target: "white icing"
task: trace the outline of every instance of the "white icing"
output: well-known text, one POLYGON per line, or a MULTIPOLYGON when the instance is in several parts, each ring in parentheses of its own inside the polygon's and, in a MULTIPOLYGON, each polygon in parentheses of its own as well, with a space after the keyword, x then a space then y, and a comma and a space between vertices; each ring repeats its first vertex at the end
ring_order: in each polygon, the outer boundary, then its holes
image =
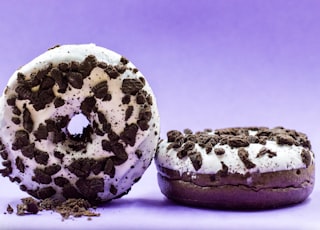
MULTIPOLYGON (((9 80, 6 91, 2 96, 0 102, 0 136, 9 154, 9 159, 14 163, 17 156, 22 156, 24 164, 28 166, 22 174, 13 163, 13 171, 11 177, 17 176, 22 179, 21 184, 26 185, 28 189, 35 189, 50 186, 56 187, 58 197, 62 190, 53 183, 46 185, 39 184, 32 180, 34 174, 33 170, 37 167, 45 167, 38 164, 33 159, 29 159, 23 156, 20 150, 12 151, 12 144, 14 140, 16 131, 23 128, 22 124, 16 125, 11 120, 13 115, 11 107, 7 105, 6 101, 11 95, 15 94, 15 89, 17 85, 17 76, 18 72, 22 73, 28 78, 33 73, 45 68, 51 64, 55 66, 61 63, 69 63, 72 61, 82 62, 88 55, 94 55, 99 62, 115 65, 119 64, 121 56, 114 52, 92 44, 87 44, 83 45, 65 45, 49 50, 15 72, 9 80)), ((80 107, 82 101, 89 96, 93 96, 92 87, 102 81, 108 81, 108 90, 112 96, 112 100, 106 102, 98 99, 96 104, 100 112, 103 112, 115 133, 119 134, 125 129, 125 113, 128 106, 134 106, 133 114, 127 122, 128 124, 137 122, 141 105, 137 104, 133 96, 131 96, 131 101, 127 106, 121 102, 124 95, 121 89, 122 81, 127 78, 139 78, 144 76, 140 72, 134 73, 131 71, 127 70, 116 79, 111 79, 101 68, 97 67, 91 71, 90 76, 84 79, 83 87, 79 90, 71 87, 63 94, 59 93, 57 83, 53 89, 55 95, 60 97, 66 101, 64 106, 56 108, 52 103, 47 105, 45 109, 38 111, 35 110, 28 100, 17 101, 17 106, 22 110, 25 103, 29 110, 34 124, 34 131, 38 128, 41 123, 45 124, 45 120, 58 116, 63 116, 68 115, 72 117, 76 114, 81 112, 80 107)), ((150 129, 143 131, 139 128, 134 146, 126 146, 125 149, 129 157, 125 163, 116 167, 116 173, 114 178, 111 178, 102 172, 98 175, 90 175, 87 179, 101 177, 105 179, 105 192, 98 194, 102 200, 109 200, 127 191, 132 185, 134 180, 141 177, 153 158, 159 137, 159 116, 156 101, 153 93, 147 81, 143 89, 153 98, 153 104, 151 107, 152 117, 149 123, 150 129), (118 189, 117 194, 112 194, 109 192, 111 183, 118 189), (134 152, 139 149, 143 151, 143 156, 139 159, 134 152)), ((102 150, 101 140, 108 140, 107 134, 100 136, 93 134, 92 139, 92 143, 87 143, 85 155, 82 150, 78 152, 73 151, 69 154, 65 154, 62 165, 59 160, 53 156, 54 151, 59 151, 65 153, 68 148, 65 143, 61 143, 55 144, 48 140, 42 140, 35 143, 38 149, 49 153, 48 165, 54 164, 61 164, 62 169, 55 176, 62 176, 69 179, 72 185, 79 179, 66 168, 73 160, 85 157, 98 159, 113 155, 113 153, 102 150)), ((125 67, 136 68, 130 61, 125 67)), ((32 132, 30 135, 31 143, 36 139, 32 132)), ((97 119, 97 114, 91 113, 91 119, 97 119)))
MULTIPOLYGON (((217 144, 210 153, 207 153, 205 149, 200 147, 198 144, 195 144, 195 150, 201 154, 202 160, 202 165, 199 170, 195 170, 189 157, 185 157, 180 160, 177 156, 179 149, 170 148, 168 151, 169 143, 164 139, 159 145, 159 149, 155 157, 156 164, 162 167, 178 171, 182 174, 184 172, 190 172, 208 174, 214 174, 223 168, 222 167, 221 161, 227 166, 230 173, 246 174, 248 172, 258 172, 262 173, 286 170, 297 169, 306 167, 301 158, 301 154, 304 147, 300 146, 279 145, 274 141, 267 141, 265 145, 257 143, 252 143, 244 149, 249 153, 248 159, 257 166, 248 170, 238 155, 238 148, 232 148, 228 145, 223 145, 217 144), (278 154, 271 158, 266 154, 260 157, 256 157, 263 147, 264 147, 278 154), (223 155, 217 155, 213 150, 220 147, 226 151, 223 155)), ((250 135, 255 135, 256 133, 250 131, 250 135)), ((312 162, 314 161, 314 157, 311 152, 312 162)))

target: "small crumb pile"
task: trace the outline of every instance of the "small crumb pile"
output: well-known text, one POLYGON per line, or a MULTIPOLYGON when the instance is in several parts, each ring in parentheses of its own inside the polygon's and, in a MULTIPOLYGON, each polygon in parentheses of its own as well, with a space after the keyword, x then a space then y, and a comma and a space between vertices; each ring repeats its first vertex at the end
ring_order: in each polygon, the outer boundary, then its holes
MULTIPOLYGON (((41 211, 53 211, 59 213, 63 219, 67 219, 70 217, 80 217, 84 216, 88 217, 88 220, 91 220, 91 217, 95 217, 100 216, 100 213, 97 213, 90 210, 94 207, 86 200, 82 199, 68 199, 65 201, 58 200, 49 198, 44 200, 38 201, 31 197, 21 199, 22 203, 17 205, 17 209, 16 214, 19 216, 34 214, 36 214, 41 211)), ((8 203, 7 210, 7 214, 14 214, 14 210, 8 203)))

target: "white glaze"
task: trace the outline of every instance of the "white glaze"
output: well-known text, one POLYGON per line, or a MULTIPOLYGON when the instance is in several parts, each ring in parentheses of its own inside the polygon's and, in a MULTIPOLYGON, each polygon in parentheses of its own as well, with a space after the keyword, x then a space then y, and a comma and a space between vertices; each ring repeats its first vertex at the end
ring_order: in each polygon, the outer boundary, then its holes
MULTIPOLYGON (((20 150, 13 151, 12 148, 16 130, 23 129, 22 124, 17 125, 12 123, 12 108, 6 104, 6 100, 15 94, 15 89, 17 86, 17 76, 18 72, 22 73, 28 78, 31 74, 47 67, 50 63, 55 66, 62 62, 69 63, 72 61, 82 62, 88 55, 94 55, 98 61, 114 65, 119 64, 121 56, 114 52, 92 44, 86 44, 84 45, 65 45, 51 49, 44 53, 16 71, 9 80, 7 87, 0 100, 0 136, 9 154, 9 160, 15 162, 16 156, 22 156, 24 164, 30 166, 25 169, 25 173, 21 173, 13 163, 13 171, 11 177, 18 177, 22 179, 22 184, 33 190, 51 185, 57 189, 57 197, 63 191, 53 183, 46 185, 38 184, 31 179, 34 175, 33 170, 37 167, 45 167, 37 165, 34 159, 24 158, 20 150)), ((122 98, 124 95, 121 89, 122 81, 127 78, 138 78, 143 77, 141 72, 134 73, 131 71, 127 70, 116 79, 111 79, 101 68, 97 67, 91 71, 90 77, 85 78, 83 86, 81 90, 70 87, 70 90, 63 94, 59 93, 57 83, 54 87, 54 94, 65 100, 66 104, 56 109, 53 104, 48 105, 45 109, 39 111, 35 111, 32 105, 26 100, 16 102, 18 107, 21 109, 25 103, 31 114, 34 124, 34 131, 38 128, 39 124, 52 117, 68 115, 72 117, 76 114, 81 112, 80 107, 81 102, 88 96, 93 96, 91 88, 101 81, 107 80, 109 91, 112 96, 112 100, 107 102, 97 99, 97 104, 100 111, 103 111, 114 132, 120 134, 123 130, 125 126, 125 111, 129 105, 134 106, 134 111, 127 124, 134 123, 138 120, 140 104, 139 106, 133 98, 128 105, 122 104, 122 98)), ((116 166, 116 173, 113 179, 101 172, 99 175, 90 175, 87 179, 99 177, 104 178, 105 184, 105 192, 98 194, 102 200, 109 200, 127 191, 132 185, 134 180, 142 176, 153 158, 159 137, 159 116, 155 97, 147 81, 143 89, 153 98, 153 104, 151 107, 152 117, 149 130, 143 131, 139 128, 136 138, 135 146, 126 146, 125 150, 128 154, 129 158, 125 163, 120 166, 116 166), (114 195, 109 192, 111 183, 117 188, 118 192, 114 195), (144 151, 142 156, 139 160, 135 153, 138 149, 144 151)), ((83 150, 66 154, 63 160, 62 169, 56 176, 62 176, 69 179, 73 186, 78 178, 66 168, 73 160, 85 157, 98 159, 102 157, 110 156, 114 153, 103 151, 101 144, 102 139, 108 139, 106 134, 102 137, 95 134, 92 135, 93 142, 88 144, 86 148, 87 153, 84 156, 83 150)), ((64 143, 55 144, 48 140, 41 140, 41 142, 36 142, 36 148, 49 153, 49 158, 48 165, 54 164, 60 164, 60 160, 53 156, 54 151, 66 152, 67 148, 64 143)), ((130 61, 126 66, 132 68, 136 68, 130 61)), ((30 134, 31 141, 35 141, 35 136, 30 134)), ((98 115, 91 113, 92 119, 98 115)))
MULTIPOLYGON (((168 150, 167 148, 170 143, 163 139, 159 145, 159 149, 155 157, 155 163, 160 166, 166 168, 178 171, 182 174, 184 172, 188 172, 208 174, 214 174, 223 168, 221 162, 223 162, 228 168, 228 172, 233 173, 245 174, 249 172, 258 172, 262 173, 294 169, 305 168, 305 164, 302 162, 301 153, 304 147, 300 146, 279 145, 274 141, 267 141, 265 145, 257 143, 252 143, 244 149, 249 152, 249 160, 257 166, 248 170, 238 155, 238 148, 232 148, 228 145, 223 145, 217 144, 210 153, 207 153, 205 149, 200 147, 198 144, 195 144, 195 150, 201 154, 202 160, 202 165, 199 170, 195 170, 189 157, 185 157, 180 160, 177 156, 178 149, 171 148, 168 150), (257 158, 258 152, 264 147, 278 154, 274 157, 270 158, 267 154, 257 158), (221 155, 216 155, 214 151, 217 148, 221 148, 225 150, 225 154, 221 155)), ((250 135, 255 135, 257 132, 250 132, 250 135)), ((314 157, 311 153, 312 161, 314 163, 314 157)))

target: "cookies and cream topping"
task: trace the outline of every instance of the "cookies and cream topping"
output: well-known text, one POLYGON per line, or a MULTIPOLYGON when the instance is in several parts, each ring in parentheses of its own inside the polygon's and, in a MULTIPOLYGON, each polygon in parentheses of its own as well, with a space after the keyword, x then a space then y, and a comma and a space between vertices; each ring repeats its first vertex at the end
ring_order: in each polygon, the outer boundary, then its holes
POLYGON ((0 158, 3 166, 0 170, 1 174, 20 184, 21 189, 38 198, 42 199, 54 196, 68 198, 72 197, 93 200, 109 200, 125 194, 131 187, 141 177, 153 158, 159 138, 159 116, 155 99, 152 90, 142 74, 132 63, 122 56, 112 51, 90 44, 85 45, 65 45, 52 48, 16 71, 9 80, 8 84, 0 100, 0 158), (71 134, 68 127, 71 119, 81 113, 88 120, 88 126, 83 128, 83 132, 79 134, 71 134))
POLYGON ((167 132, 168 139, 160 141, 156 155, 156 164, 161 167, 171 169, 177 171, 181 174, 186 172, 204 174, 215 174, 222 171, 226 171, 230 173, 235 173, 244 174, 254 172, 258 172, 262 173, 303 168, 305 168, 314 163, 314 155, 311 150, 310 142, 305 134, 281 127, 277 127, 272 129, 261 127, 250 127, 246 128, 233 128, 214 130, 206 129, 205 131, 193 133, 189 128, 184 133, 174 130, 167 132))

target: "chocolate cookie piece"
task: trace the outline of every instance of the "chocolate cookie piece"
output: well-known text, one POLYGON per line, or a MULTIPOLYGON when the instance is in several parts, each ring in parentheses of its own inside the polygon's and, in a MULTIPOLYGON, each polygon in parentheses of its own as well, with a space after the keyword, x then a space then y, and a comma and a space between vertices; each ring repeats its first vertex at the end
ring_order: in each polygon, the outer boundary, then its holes
POLYGON ((189 129, 183 132, 175 130, 168 132, 168 139, 160 141, 156 155, 155 161, 158 171, 158 183, 163 194, 169 198, 182 204, 197 206, 202 206, 219 209, 262 209, 277 208, 302 202, 310 195, 314 187, 315 175, 315 164, 314 155, 311 150, 311 145, 305 134, 281 127, 271 129, 263 127, 247 127, 243 128, 231 128, 215 130, 207 129, 203 131, 194 133, 189 129))

